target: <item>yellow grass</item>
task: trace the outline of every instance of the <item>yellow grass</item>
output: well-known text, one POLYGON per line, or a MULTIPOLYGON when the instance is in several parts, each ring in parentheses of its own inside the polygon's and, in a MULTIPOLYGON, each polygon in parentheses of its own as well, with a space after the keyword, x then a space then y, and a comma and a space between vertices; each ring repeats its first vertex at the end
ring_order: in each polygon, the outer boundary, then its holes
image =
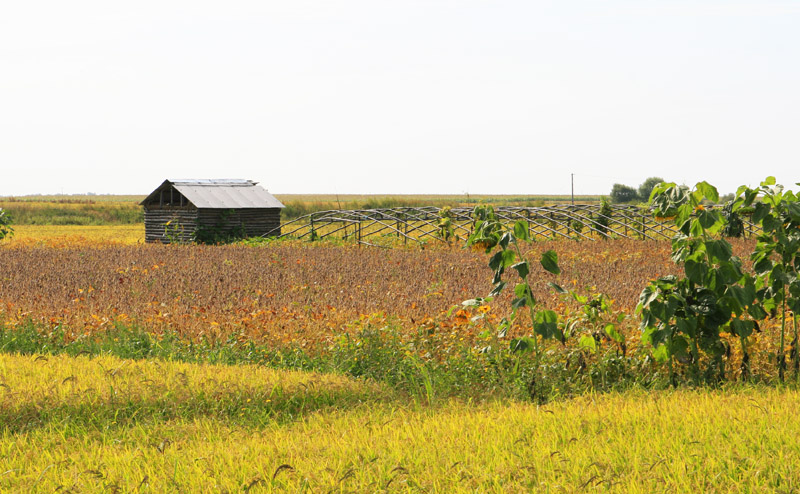
POLYGON ((472 405, 453 402, 433 409, 408 406, 401 397, 389 398, 379 388, 340 377, 272 371, 249 366, 227 367, 159 362, 134 362, 113 358, 0 356, 0 410, 7 423, 0 438, 0 492, 111 492, 296 492, 795 492, 800 486, 800 422, 796 418, 800 395, 792 390, 752 388, 746 390, 647 392, 585 397, 541 407, 517 403, 472 405), (241 406, 241 415, 218 405, 229 402, 241 406), (310 404, 307 408, 286 406, 300 402, 310 404))
POLYGON ((144 224, 136 225, 115 225, 93 226, 69 225, 14 225, 14 235, 1 241, 0 245, 15 246, 77 247, 82 246, 121 245, 144 243, 144 224))

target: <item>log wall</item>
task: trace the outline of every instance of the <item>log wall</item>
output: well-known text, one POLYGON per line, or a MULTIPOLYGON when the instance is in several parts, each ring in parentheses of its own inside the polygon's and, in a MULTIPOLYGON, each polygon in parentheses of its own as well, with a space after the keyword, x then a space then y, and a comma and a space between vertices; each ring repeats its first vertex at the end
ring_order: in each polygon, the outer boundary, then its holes
POLYGON ((280 235, 280 224, 281 212, 279 208, 248 208, 246 209, 199 209, 198 214, 198 225, 204 228, 212 230, 222 235, 226 235, 242 233, 248 237, 261 236, 274 229, 273 234, 280 235))
POLYGON ((193 208, 166 207, 160 208, 152 208, 145 207, 144 213, 145 219, 145 242, 150 243, 170 243, 174 240, 181 242, 193 242, 197 223, 198 210, 193 208))
POLYGON ((206 233, 219 236, 245 236, 250 237, 261 236, 271 231, 273 235, 280 235, 280 208, 214 209, 197 209, 193 207, 176 207, 172 206, 156 207, 145 207, 145 242, 150 243, 169 243, 173 240, 181 242, 190 242, 194 241, 198 227, 206 233))

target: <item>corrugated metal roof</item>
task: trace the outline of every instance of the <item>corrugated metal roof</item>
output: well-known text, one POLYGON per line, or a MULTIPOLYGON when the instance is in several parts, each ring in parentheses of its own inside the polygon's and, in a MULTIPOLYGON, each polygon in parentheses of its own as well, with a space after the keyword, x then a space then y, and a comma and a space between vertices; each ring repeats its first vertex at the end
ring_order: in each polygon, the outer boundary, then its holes
POLYGON ((249 180, 229 179, 201 180, 191 179, 182 179, 178 180, 166 180, 151 196, 155 195, 163 186, 170 184, 183 195, 197 208, 214 208, 229 209, 252 208, 284 208, 285 206, 257 183, 249 180))

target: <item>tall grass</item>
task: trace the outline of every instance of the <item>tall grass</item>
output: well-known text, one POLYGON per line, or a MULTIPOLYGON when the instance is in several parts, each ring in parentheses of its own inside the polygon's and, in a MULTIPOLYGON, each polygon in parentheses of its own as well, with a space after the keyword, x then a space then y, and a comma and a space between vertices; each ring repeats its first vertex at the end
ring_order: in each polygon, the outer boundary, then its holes
POLYGON ((45 202, 21 201, 0 201, 0 207, 8 211, 11 215, 15 224, 22 225, 107 225, 116 224, 128 225, 142 223, 144 219, 142 208, 135 202, 45 202))

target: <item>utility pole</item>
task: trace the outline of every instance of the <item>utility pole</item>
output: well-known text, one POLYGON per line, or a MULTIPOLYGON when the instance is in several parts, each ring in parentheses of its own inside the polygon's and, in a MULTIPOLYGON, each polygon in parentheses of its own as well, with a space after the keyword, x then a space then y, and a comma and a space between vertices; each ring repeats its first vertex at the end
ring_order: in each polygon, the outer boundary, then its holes
POLYGON ((571 204, 574 205, 574 173, 571 173, 571 204))

